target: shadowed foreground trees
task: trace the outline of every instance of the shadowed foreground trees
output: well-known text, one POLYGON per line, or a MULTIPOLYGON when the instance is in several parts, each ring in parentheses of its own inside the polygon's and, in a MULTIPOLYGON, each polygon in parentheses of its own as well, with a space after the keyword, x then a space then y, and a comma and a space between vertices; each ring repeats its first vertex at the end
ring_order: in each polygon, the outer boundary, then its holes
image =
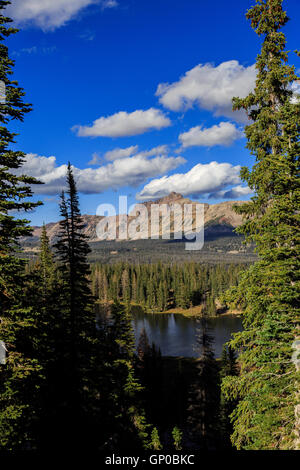
POLYGON ((3 15, 4 9, 8 2, 0 0, 0 79, 5 88, 5 96, 0 105, 0 339, 5 342, 8 353, 6 365, 0 365, 0 446, 9 449, 18 448, 26 443, 30 444, 34 440, 35 432, 35 423, 34 412, 40 407, 39 388, 43 379, 43 373, 38 350, 41 339, 41 334, 38 328, 40 317, 35 305, 30 302, 30 290, 28 286, 29 276, 24 273, 25 262, 17 256, 19 249, 18 243, 21 236, 27 236, 32 232, 26 219, 18 217, 18 213, 34 209, 40 203, 34 203, 29 200, 32 194, 31 186, 37 181, 25 175, 20 176, 25 154, 19 151, 14 151, 10 148, 15 142, 16 135, 8 129, 8 125, 12 120, 23 121, 24 116, 31 110, 29 104, 24 103, 23 99, 25 94, 16 81, 11 79, 14 63, 10 58, 4 40, 18 31, 10 25, 12 20, 3 15))
POLYGON ((66 447, 78 444, 83 445, 89 445, 87 437, 90 433, 83 429, 93 429, 90 410, 93 406, 95 418, 99 416, 99 405, 97 399, 97 395, 99 387, 99 379, 93 366, 97 355, 96 347, 98 342, 93 302, 88 282, 89 267, 87 260, 89 246, 82 232, 82 222, 79 207, 78 196, 70 164, 69 163, 67 178, 67 194, 62 193, 60 206, 61 214, 60 231, 56 245, 57 272, 56 277, 58 281, 55 301, 53 305, 52 326, 53 331, 52 340, 53 348, 51 362, 47 379, 53 393, 48 393, 49 402, 45 409, 50 411, 48 426, 44 426, 46 437, 44 445, 51 439, 57 444, 66 447))
POLYGON ((147 441, 147 425, 139 404, 138 395, 141 387, 135 376, 133 364, 134 340, 129 312, 117 303, 112 306, 110 318, 97 318, 88 278, 89 270, 87 259, 89 248, 85 237, 82 233, 82 223, 77 192, 71 166, 69 163, 67 178, 67 192, 61 196, 61 230, 55 248, 57 262, 56 269, 56 295, 52 325, 52 356, 46 371, 46 377, 48 388, 44 405, 47 416, 42 422, 42 431, 44 435, 42 447, 48 449, 50 444, 64 450, 77 448, 82 450, 116 450, 131 446, 142 449, 147 441))
MULTIPOLYGON (((43 233, 40 259, 32 271, 25 268, 25 263, 19 256, 19 238, 31 233, 27 220, 16 217, 17 212, 33 210, 38 204, 30 201, 34 179, 21 174, 25 154, 11 150, 16 136, 7 127, 11 119, 21 121, 31 107, 23 102, 24 92, 11 77, 14 64, 3 41, 17 30, 10 27, 11 20, 0 14, 0 79, 6 90, 5 100, 0 102, 0 340, 5 343, 7 351, 6 363, 0 365, 0 450, 11 451, 60 450, 74 454, 95 451, 127 453, 147 449, 159 451, 165 443, 179 449, 187 443, 195 448, 212 449, 222 447, 220 436, 224 437, 225 447, 230 445, 226 434, 232 429, 227 417, 230 412, 233 426, 232 442, 239 450, 300 449, 299 374, 292 359, 294 342, 299 336, 299 206, 300 100, 292 93, 294 82, 298 80, 294 67, 289 67, 285 36, 280 30, 289 21, 280 0, 257 0, 256 5, 248 11, 247 16, 258 35, 263 37, 262 49, 257 59, 257 78, 255 90, 245 98, 234 100, 234 108, 245 110, 251 120, 245 131, 249 149, 256 159, 252 170, 242 169, 242 177, 256 195, 237 210, 247 218, 240 232, 256 244, 260 260, 244 274, 239 285, 226 295, 227 301, 244 309, 244 331, 236 335, 230 346, 239 350, 238 369, 230 349, 223 355, 221 371, 223 382, 221 403, 219 393, 219 365, 213 356, 210 337, 204 317, 200 337, 201 352, 190 397, 189 418, 184 428, 177 428, 186 420, 182 408, 187 405, 183 368, 188 362, 180 358, 171 372, 167 368, 174 362, 172 358, 161 358, 159 352, 149 346, 144 335, 140 344, 139 358, 135 358, 129 303, 136 302, 150 310, 161 311, 172 306, 184 308, 201 303, 206 297, 206 307, 210 314, 215 314, 215 301, 229 284, 235 284, 238 274, 235 268, 222 269, 191 265, 167 265, 96 267, 92 275, 92 283, 97 299, 114 301, 109 315, 97 319, 89 281, 88 245, 83 233, 78 196, 71 165, 67 168, 67 192, 61 196, 61 223, 54 261, 45 229, 43 233), (143 398, 161 400, 158 392, 165 393, 163 403, 167 409, 167 439, 160 430, 162 407, 143 406, 143 398), (159 383, 166 379, 170 382, 159 389, 159 383), (147 420, 149 415, 154 418, 150 427, 147 420), (174 393, 166 396, 166 389, 174 393)), ((9 2, 0 0, 1 14, 9 2)))
POLYGON ((188 428, 189 439, 194 446, 203 450, 215 450, 219 445, 219 407, 220 403, 219 378, 219 372, 213 349, 213 343, 214 339, 209 330, 205 313, 202 318, 199 319, 197 344, 199 351, 199 359, 197 363, 197 373, 191 388, 189 399, 188 418, 187 422, 188 428))

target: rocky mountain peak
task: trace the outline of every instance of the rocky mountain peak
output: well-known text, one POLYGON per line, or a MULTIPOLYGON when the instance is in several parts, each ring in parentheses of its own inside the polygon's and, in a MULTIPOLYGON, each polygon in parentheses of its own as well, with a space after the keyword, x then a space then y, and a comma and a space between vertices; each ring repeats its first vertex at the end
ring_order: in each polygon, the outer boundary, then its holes
MULTIPOLYGON (((204 204, 205 224, 211 227, 223 226, 225 225, 234 228, 242 224, 242 216, 236 213, 233 208, 233 204, 242 204, 242 202, 236 201, 227 201, 225 202, 211 205, 206 203, 204 204)), ((171 206, 174 204, 181 204, 179 205, 190 204, 196 205, 200 202, 193 201, 175 192, 173 192, 168 195, 157 200, 142 203, 149 211, 149 227, 150 225, 150 210, 152 204, 166 204, 171 206)), ((98 241, 96 231, 97 223, 103 218, 95 215, 83 215, 84 228, 84 232, 88 237, 90 242, 98 241)), ((51 243, 55 240, 59 231, 59 222, 55 223, 51 223, 46 226, 51 243)), ((34 227, 33 238, 28 238, 29 242, 38 241, 41 235, 41 227, 34 227)), ((127 218, 130 223, 136 216, 136 212, 132 211, 127 218)), ((119 222, 119 218, 117 215, 117 227, 119 222)), ((162 226, 162 232, 164 229, 162 226)))
POLYGON ((179 201, 177 200, 183 199, 183 195, 179 194, 181 193, 171 192, 170 194, 160 199, 160 201, 163 201, 167 203, 170 202, 179 201))
POLYGON ((182 194, 174 192, 171 192, 171 193, 154 201, 151 201, 151 203, 158 204, 169 204, 171 205, 177 203, 182 204, 186 202, 193 202, 183 196, 182 194))

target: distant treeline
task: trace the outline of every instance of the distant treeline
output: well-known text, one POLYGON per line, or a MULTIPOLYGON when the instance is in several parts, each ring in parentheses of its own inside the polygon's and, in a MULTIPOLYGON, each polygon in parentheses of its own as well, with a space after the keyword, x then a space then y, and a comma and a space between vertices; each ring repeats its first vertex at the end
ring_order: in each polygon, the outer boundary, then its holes
POLYGON ((216 315, 218 307, 216 301, 227 288, 238 284, 239 276, 247 265, 205 265, 196 263, 174 264, 166 264, 158 263, 154 264, 132 265, 120 263, 112 265, 108 264, 104 265, 96 264, 92 266, 91 278, 93 295, 101 301, 106 302, 118 300, 127 303, 135 303, 150 311, 160 312, 174 308, 180 308, 187 309, 193 306, 201 305, 205 298, 207 315, 216 315))

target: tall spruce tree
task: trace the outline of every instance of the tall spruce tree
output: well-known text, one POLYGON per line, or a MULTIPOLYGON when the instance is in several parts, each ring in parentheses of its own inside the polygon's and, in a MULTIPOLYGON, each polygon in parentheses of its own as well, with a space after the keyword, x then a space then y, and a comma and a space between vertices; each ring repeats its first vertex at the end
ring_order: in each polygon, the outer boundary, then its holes
POLYGON ((219 420, 219 401, 220 403, 218 366, 214 355, 213 346, 214 339, 211 333, 207 320, 206 311, 198 320, 197 331, 197 345, 200 355, 197 365, 197 372, 191 390, 189 398, 188 419, 189 438, 192 443, 201 449, 210 450, 215 449, 218 445, 218 428, 217 424, 219 420))
POLYGON ((14 151, 10 148, 15 142, 16 134, 10 131, 7 126, 13 120, 23 121, 24 116, 31 110, 30 105, 23 102, 25 94, 16 81, 12 79, 14 63, 9 56, 8 48, 3 42, 11 35, 17 33, 17 29, 11 27, 12 20, 5 16, 5 7, 11 3, 7 1, 0 1, 0 82, 5 93, 2 97, 0 105, 0 339, 5 342, 8 353, 6 365, 0 365, 0 449, 11 450, 34 448, 34 427, 38 406, 38 400, 37 395, 42 375, 42 368, 38 357, 36 324, 38 315, 30 302, 30 296, 26 289, 27 276, 24 269, 26 262, 17 255, 19 248, 19 237, 31 235, 31 229, 27 220, 13 216, 13 212, 27 212, 35 208, 39 203, 29 202, 32 195, 31 185, 38 181, 23 174, 21 169, 26 155, 20 151, 14 151))
POLYGON ((114 450, 139 450, 146 449, 149 445, 149 425, 146 420, 145 413, 141 404, 141 394, 143 388, 138 379, 134 368, 135 356, 135 343, 133 330, 131 320, 130 310, 125 306, 116 301, 112 306, 111 311, 111 315, 110 336, 111 340, 110 347, 110 357, 109 361, 111 368, 111 376, 109 393, 111 397, 109 413, 111 417, 110 421, 111 437, 111 448, 114 450))
MULTIPOLYGON (((220 417, 221 439, 221 445, 223 449, 228 449, 232 448, 232 446, 230 438, 233 431, 232 423, 230 418, 232 413, 238 404, 237 399, 232 399, 221 394, 220 407, 220 417)), ((237 359, 236 355, 234 351, 230 346, 224 345, 222 351, 220 369, 220 375, 221 379, 232 376, 236 377, 238 374, 238 368, 237 359)))
POLYGON ((69 162, 67 176, 67 193, 62 193, 60 207, 62 219, 60 223, 60 231, 55 246, 61 283, 61 288, 57 295, 57 303, 60 307, 60 313, 57 319, 57 337, 55 370, 53 372, 53 386, 57 397, 56 412, 53 416, 52 429, 56 429, 56 436, 53 436, 58 446, 60 441, 64 448, 77 444, 79 448, 90 445, 88 438, 93 428, 93 420, 98 417, 97 397, 100 389, 100 378, 97 373, 97 348, 98 344, 94 303, 89 284, 89 267, 87 256, 90 250, 86 237, 82 232, 83 222, 80 213, 78 195, 72 169, 69 162), (57 420, 60 424, 59 435, 57 435, 57 420))
POLYGON ((41 238, 39 263, 40 274, 42 281, 43 291, 45 298, 50 289, 54 279, 54 259, 53 254, 50 247, 49 236, 48 238, 46 227, 43 223, 41 238))
POLYGON ((234 424, 233 443, 239 449, 300 449, 299 410, 299 375, 291 359, 293 352, 292 345, 299 332, 299 271, 299 172, 300 136, 300 100, 293 95, 292 86, 298 78, 293 67, 288 64, 288 54, 285 49, 287 39, 281 30, 289 20, 283 8, 283 0, 257 0, 256 4, 246 13, 252 27, 263 40, 261 51, 256 60, 257 77, 255 90, 244 99, 234 98, 234 109, 244 109, 252 121, 245 129, 247 140, 247 147, 255 158, 253 169, 242 168, 241 176, 255 194, 251 201, 236 209, 246 217, 245 223, 239 231, 256 244, 260 260, 243 276, 238 289, 234 289, 229 299, 242 304, 244 311, 244 331, 233 340, 233 348, 239 347, 242 353, 239 357, 242 372, 238 378, 224 378, 223 389, 228 397, 241 399, 232 416, 234 424))

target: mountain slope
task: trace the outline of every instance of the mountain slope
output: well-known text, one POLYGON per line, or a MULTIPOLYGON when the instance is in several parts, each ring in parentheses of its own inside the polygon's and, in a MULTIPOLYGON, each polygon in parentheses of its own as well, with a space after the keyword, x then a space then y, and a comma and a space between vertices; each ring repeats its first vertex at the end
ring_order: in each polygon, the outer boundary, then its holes
MULTIPOLYGON (((242 204, 242 201, 228 201, 218 204, 204 204, 204 220, 207 234, 215 233, 232 232, 234 228, 240 226, 242 222, 242 217, 234 211, 233 206, 242 204)), ((199 203, 188 199, 177 193, 171 193, 170 195, 155 201, 150 201, 141 204, 148 210, 148 226, 151 227, 151 205, 166 205, 172 210, 175 205, 184 206, 186 203, 192 205, 193 211, 199 203)), ((97 225, 104 217, 93 215, 83 215, 82 217, 85 226, 83 232, 88 236, 90 243, 99 242, 96 231, 97 225)), ((53 244, 59 232, 59 222, 54 223, 50 223, 46 225, 47 232, 51 243, 53 244)), ((38 241, 40 237, 42 229, 41 227, 34 227, 33 237, 24 239, 23 242, 25 245, 29 242, 31 245, 38 241)), ((182 226, 182 220, 177 220, 175 215, 175 219, 171 217, 171 233, 174 233, 174 227, 182 226)), ((167 228, 166 224, 161 224, 157 235, 161 236, 166 234, 167 228)), ((137 216, 131 212, 127 218, 128 225, 135 220, 137 216)), ((141 235, 141 238, 147 238, 147 233, 150 234, 150 227, 148 231, 144 231, 141 235)), ((201 228, 194 224, 196 223, 193 217, 193 230, 201 228)), ((116 219, 117 233, 119 228, 119 215, 116 219)), ((137 211, 140 205, 136 206, 137 211)))

